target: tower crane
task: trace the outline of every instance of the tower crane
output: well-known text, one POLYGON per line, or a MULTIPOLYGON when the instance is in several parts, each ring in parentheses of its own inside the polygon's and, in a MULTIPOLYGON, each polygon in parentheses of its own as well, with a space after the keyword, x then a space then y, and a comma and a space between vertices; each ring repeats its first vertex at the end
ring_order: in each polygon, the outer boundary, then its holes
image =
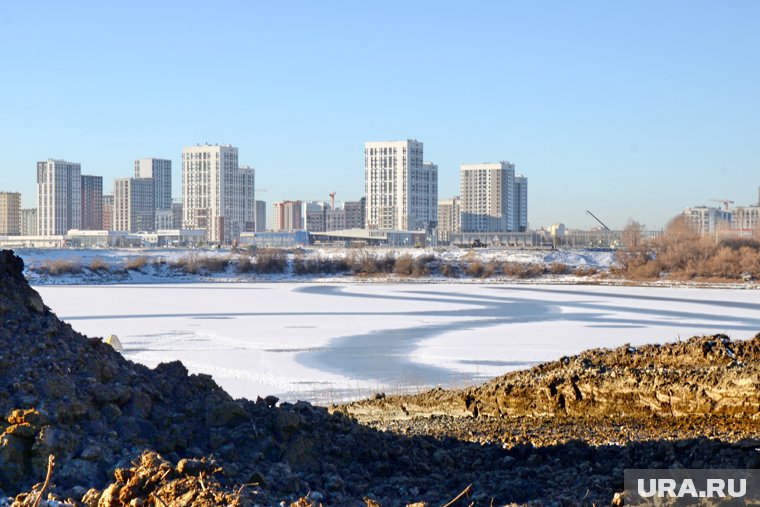
POLYGON ((709 199, 710 201, 723 203, 724 207, 724 210, 727 211, 729 210, 729 206, 730 204, 734 204, 734 201, 727 199, 709 199))

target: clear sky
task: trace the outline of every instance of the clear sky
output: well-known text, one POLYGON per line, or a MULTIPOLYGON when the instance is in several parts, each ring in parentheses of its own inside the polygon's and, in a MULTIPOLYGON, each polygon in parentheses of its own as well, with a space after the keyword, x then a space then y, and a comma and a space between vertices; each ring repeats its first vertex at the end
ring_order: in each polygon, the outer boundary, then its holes
POLYGON ((363 145, 364 141, 415 138, 424 142, 425 159, 439 165, 439 198, 458 194, 460 163, 509 160, 529 179, 529 220, 532 228, 560 221, 573 228, 594 226, 586 208, 616 228, 632 218, 657 229, 684 207, 726 198, 741 204, 757 203, 760 173, 760 1, 492 1, 211 2, 101 1, 6 2, 0 15, 0 190, 21 191, 25 208, 36 205, 35 161, 54 157, 82 163, 83 173, 104 175, 104 190, 111 190, 113 177, 132 176, 134 159, 151 156, 173 160, 176 197, 180 195, 181 147, 201 142, 232 144, 240 149, 240 162, 257 168, 257 186, 269 189, 258 196, 269 203, 282 199, 325 199, 335 190, 338 200, 359 198, 363 192, 363 145))

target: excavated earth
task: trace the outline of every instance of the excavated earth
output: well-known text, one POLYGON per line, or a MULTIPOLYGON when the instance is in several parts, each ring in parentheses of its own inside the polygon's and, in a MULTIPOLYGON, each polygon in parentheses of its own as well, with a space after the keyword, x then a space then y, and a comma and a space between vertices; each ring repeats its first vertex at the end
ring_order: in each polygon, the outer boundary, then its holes
POLYGON ((151 369, 128 361, 99 338, 85 338, 57 319, 22 276, 23 262, 9 251, 0 252, 0 428, 0 502, 34 506, 42 489, 48 505, 133 506, 289 505, 394 506, 416 503, 446 504, 470 485, 469 493, 451 505, 499 505, 512 504, 574 505, 609 504, 621 489, 625 468, 759 468, 760 460, 760 335, 746 341, 732 341, 726 336, 702 337, 671 345, 593 351, 498 378, 482 386, 458 391, 434 390, 411 397, 376 396, 371 400, 325 409, 302 402, 277 404, 277 399, 233 400, 207 375, 190 375, 178 361, 151 369), (49 485, 43 487, 50 455, 56 456, 49 485))

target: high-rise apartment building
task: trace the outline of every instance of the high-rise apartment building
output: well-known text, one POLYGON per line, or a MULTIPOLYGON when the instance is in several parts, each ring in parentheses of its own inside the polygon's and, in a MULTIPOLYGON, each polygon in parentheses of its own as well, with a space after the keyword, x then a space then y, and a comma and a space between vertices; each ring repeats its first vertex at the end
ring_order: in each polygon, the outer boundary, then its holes
POLYGON ((502 161, 498 163, 462 164, 460 170, 461 228, 462 232, 515 232, 514 209, 513 201, 514 195, 515 166, 511 163, 502 161))
POLYGON ((19 235, 21 232, 21 197, 20 193, 14 192, 0 192, 0 235, 19 235))
POLYGON ((343 228, 348 229, 362 229, 365 227, 366 217, 366 198, 362 197, 359 201, 346 201, 343 206, 345 213, 345 223, 343 228))
POLYGON ((365 174, 366 224, 367 228, 382 229, 417 230, 435 227, 437 211, 437 165, 423 162, 423 143, 415 140, 401 141, 371 142, 365 143, 365 174))
POLYGON ((515 232, 523 232, 527 231, 528 225, 528 178, 523 175, 516 175, 514 181, 514 214, 515 232))
POLYGON ((103 220, 103 179, 101 176, 81 175, 81 230, 102 230, 103 220))
POLYGON ((101 230, 114 230, 114 214, 113 216, 114 208, 114 197, 112 193, 108 195, 104 195, 102 199, 102 219, 101 230))
POLYGON ((113 212, 114 230, 118 231, 139 232, 149 232, 155 230, 155 200, 154 180, 150 178, 119 178, 114 180, 114 199, 113 212))
POLYGON ((22 236, 38 236, 37 227, 37 208, 28 208, 26 209, 20 209, 20 217, 21 223, 20 227, 21 231, 20 232, 22 236))
POLYGON ((183 228, 205 229, 208 241, 216 243, 229 243, 237 239, 241 232, 252 231, 254 226, 255 175, 254 169, 240 166, 238 162, 238 149, 229 145, 205 145, 183 148, 182 155, 183 173, 183 228))
POLYGON ((63 235, 72 229, 81 229, 81 164, 58 160, 49 159, 37 163, 38 207, 38 235, 43 236, 63 235))
POLYGON ((304 229, 303 216, 303 203, 300 201, 280 201, 274 203, 274 231, 291 231, 304 229))
POLYGON ((134 178, 151 178, 154 180, 155 204, 157 211, 167 211, 171 210, 172 200, 172 167, 171 160, 152 158, 137 159, 134 164, 135 170, 134 178))
POLYGON ((255 232, 262 232, 267 229, 266 222, 266 202, 262 200, 255 200, 255 232))
POLYGON ((461 232, 461 201, 458 195, 451 199, 438 201, 438 216, 437 237, 440 242, 447 243, 451 241, 451 234, 461 232))

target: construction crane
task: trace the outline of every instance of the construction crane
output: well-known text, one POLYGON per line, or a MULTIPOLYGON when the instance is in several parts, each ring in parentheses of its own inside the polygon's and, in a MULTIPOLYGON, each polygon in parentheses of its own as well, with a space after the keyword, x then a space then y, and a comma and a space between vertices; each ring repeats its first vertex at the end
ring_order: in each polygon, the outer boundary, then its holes
POLYGON ((600 223, 607 231, 612 232, 610 228, 605 224, 589 210, 586 210, 586 213, 593 217, 596 221, 600 223))
POLYGON ((334 210, 335 208, 335 200, 336 192, 331 192, 329 195, 331 199, 331 209, 334 210))
POLYGON ((709 199, 710 201, 723 203, 725 211, 728 211, 730 206, 728 205, 733 204, 734 204, 734 201, 727 199, 709 199))

